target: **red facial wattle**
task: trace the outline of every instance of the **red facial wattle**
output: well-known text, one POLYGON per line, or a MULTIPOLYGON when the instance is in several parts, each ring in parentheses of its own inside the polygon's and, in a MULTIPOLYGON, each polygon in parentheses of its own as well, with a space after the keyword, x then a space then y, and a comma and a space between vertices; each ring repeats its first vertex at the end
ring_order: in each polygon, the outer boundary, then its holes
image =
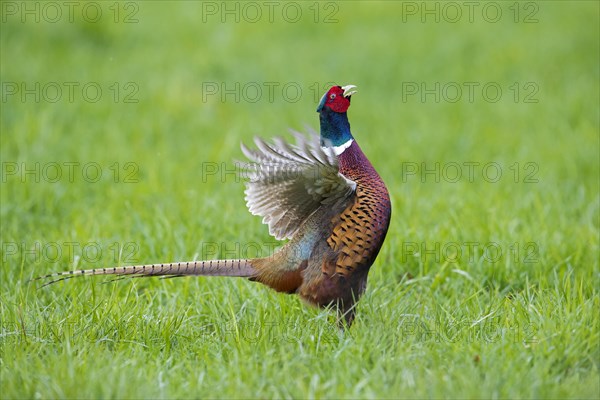
POLYGON ((333 111, 338 113, 342 113, 346 112, 350 105, 350 97, 344 97, 344 89, 338 86, 334 86, 327 92, 326 96, 326 100, 324 105, 328 107, 333 111))

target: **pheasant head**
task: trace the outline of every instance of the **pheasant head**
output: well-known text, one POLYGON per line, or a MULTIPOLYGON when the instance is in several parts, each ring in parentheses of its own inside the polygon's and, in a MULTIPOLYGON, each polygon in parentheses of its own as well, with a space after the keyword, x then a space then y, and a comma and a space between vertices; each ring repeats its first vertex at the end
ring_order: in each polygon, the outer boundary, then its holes
POLYGON ((356 93, 356 86, 352 85, 334 86, 329 89, 321 99, 317 111, 320 115, 321 145, 325 147, 332 147, 335 149, 344 149, 352 143, 353 138, 350 130, 350 126, 347 116, 347 111, 350 105, 351 96, 356 93))

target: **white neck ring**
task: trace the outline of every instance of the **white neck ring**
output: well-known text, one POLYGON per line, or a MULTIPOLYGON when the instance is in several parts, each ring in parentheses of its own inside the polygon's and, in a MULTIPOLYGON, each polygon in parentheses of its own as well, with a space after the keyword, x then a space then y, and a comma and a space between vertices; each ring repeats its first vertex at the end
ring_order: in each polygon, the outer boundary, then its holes
POLYGON ((351 146, 354 140, 352 139, 351 139, 341 145, 337 146, 329 147, 334 150, 333 151, 336 156, 338 156, 344 152, 345 150, 351 146))

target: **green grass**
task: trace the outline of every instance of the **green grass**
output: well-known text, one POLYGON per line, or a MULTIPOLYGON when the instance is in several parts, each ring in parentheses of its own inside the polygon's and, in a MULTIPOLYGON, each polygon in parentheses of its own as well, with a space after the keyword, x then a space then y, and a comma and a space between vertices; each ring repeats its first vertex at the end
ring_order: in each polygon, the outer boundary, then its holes
MULTIPOLYGON (((299 3, 304 15, 298 23, 288 23, 276 12, 272 24, 265 14, 256 24, 208 15, 202 22, 202 2, 137 2, 136 24, 113 23, 113 2, 101 3, 103 19, 89 24, 79 15, 52 23, 7 15, 4 1, 1 44, 2 120, 0 354, 1 398, 426 398, 596 398, 600 395, 599 274, 599 7, 597 2, 520 3, 517 24, 511 2, 499 2, 504 15, 498 23, 486 22, 478 12, 455 23, 407 15, 406 2, 338 3, 337 23, 321 23, 333 7, 320 2, 319 24, 314 22, 314 3, 299 3), (202 179, 203 167, 242 158, 239 141, 250 142, 253 135, 284 136, 287 128, 317 127, 316 103, 329 81, 359 86, 349 114, 355 136, 386 182, 392 195, 393 215, 387 240, 373 268, 352 330, 339 333, 331 313, 306 307, 297 297, 278 294, 250 281, 223 278, 147 279, 102 284, 103 279, 80 279, 42 288, 26 281, 34 276, 75 267, 96 267, 131 261, 145 263, 238 255, 250 251, 266 252, 274 242, 259 219, 246 212, 242 184, 231 175, 202 179), (249 91, 238 101, 202 92, 209 83, 236 85, 278 83, 272 102, 249 91), (453 91, 436 103, 433 97, 407 96, 406 89, 413 83, 434 87, 437 81, 448 90, 472 81, 478 84, 473 103, 465 95, 452 103, 453 91), (57 82, 65 91, 57 102, 17 94, 9 96, 10 83, 34 86, 57 82), (86 102, 79 89, 93 81, 104 91, 98 103, 86 102), (491 81, 504 91, 498 102, 486 101, 479 89, 491 81), (303 90, 296 102, 285 98, 280 89, 288 82, 303 90), (92 182, 94 169, 82 178, 81 167, 95 161, 103 169, 99 182, 92 182), (39 162, 41 174, 11 175, 7 167, 34 168, 39 162), (437 163, 446 173, 438 180, 421 172, 437 163), (60 163, 64 174, 54 183, 51 174, 52 163, 60 163), (69 102, 64 81, 80 84, 69 102), (494 183, 493 168, 482 175, 483 165, 501 168, 502 176, 494 183), (71 183, 64 163, 79 162, 71 183), (462 178, 451 183, 454 162, 461 166, 462 178), (467 177, 469 162, 479 162, 472 180, 467 177), (136 87, 135 104, 122 101, 136 87), (538 22, 522 22, 533 11, 538 22), (114 164, 120 172, 115 183, 114 164)), ((119 21, 134 9, 121 2, 119 21)))

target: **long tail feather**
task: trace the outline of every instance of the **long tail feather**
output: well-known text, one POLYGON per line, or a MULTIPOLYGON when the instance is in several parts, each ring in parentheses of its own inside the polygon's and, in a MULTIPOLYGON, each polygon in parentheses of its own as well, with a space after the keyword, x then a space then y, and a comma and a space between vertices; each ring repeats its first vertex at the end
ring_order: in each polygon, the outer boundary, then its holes
POLYGON ((104 268, 87 269, 61 272, 33 278, 31 281, 53 279, 45 283, 42 287, 58 282, 80 276, 103 275, 115 275, 120 276, 135 275, 135 277, 154 276, 170 277, 189 276, 215 276, 246 277, 251 278, 257 276, 257 272, 250 259, 233 259, 229 260, 216 260, 200 261, 180 262, 104 268))

